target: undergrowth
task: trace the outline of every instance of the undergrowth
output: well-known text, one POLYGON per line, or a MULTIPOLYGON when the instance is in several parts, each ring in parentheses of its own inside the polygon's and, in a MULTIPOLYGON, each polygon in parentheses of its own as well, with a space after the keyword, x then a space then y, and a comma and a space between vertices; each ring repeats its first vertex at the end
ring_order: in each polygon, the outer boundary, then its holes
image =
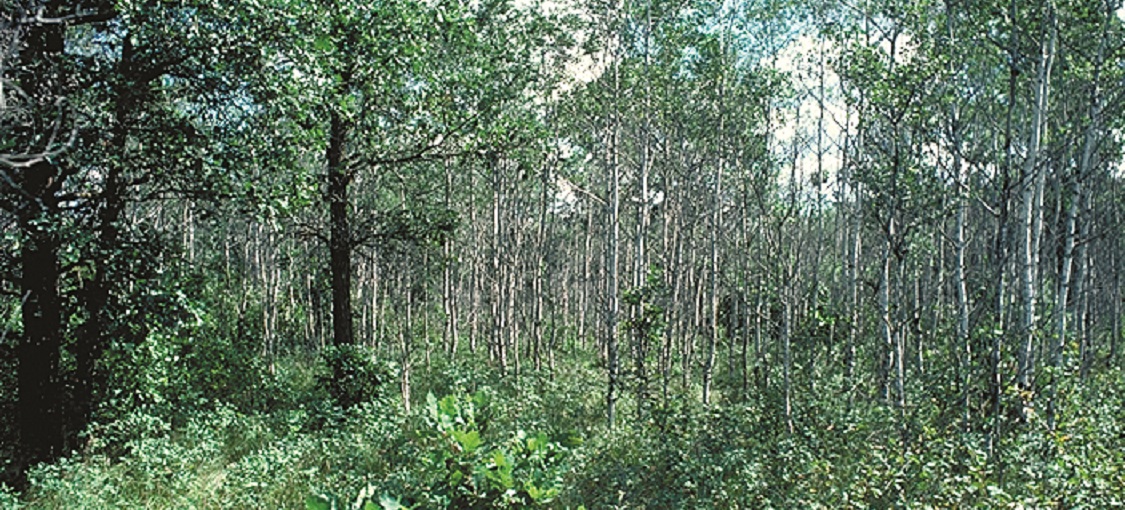
POLYGON ((1007 423, 1002 441, 990 452, 986 430, 950 419, 951 403, 919 394, 906 417, 875 401, 842 399, 833 388, 824 388, 824 398, 794 401, 793 432, 786 427, 779 395, 768 389, 751 398, 705 407, 692 398, 656 399, 641 412, 624 400, 618 426, 610 431, 603 422, 599 367, 588 360, 571 360, 555 373, 503 377, 486 362, 468 356, 455 362, 436 360, 415 385, 419 399, 406 413, 387 364, 350 362, 350 384, 325 385, 332 364, 311 356, 279 360, 273 372, 259 370, 256 384, 271 391, 266 404, 240 405, 213 399, 171 414, 136 410, 90 428, 86 450, 30 472, 30 487, 22 496, 0 486, 0 508, 307 508, 311 509, 482 508, 1106 508, 1125 506, 1125 400, 1120 381, 1104 374, 1095 386, 1108 389, 1095 395, 1070 394, 1054 432, 1033 411, 1025 424, 1007 423), (370 375, 380 377, 377 388, 361 380, 370 375))

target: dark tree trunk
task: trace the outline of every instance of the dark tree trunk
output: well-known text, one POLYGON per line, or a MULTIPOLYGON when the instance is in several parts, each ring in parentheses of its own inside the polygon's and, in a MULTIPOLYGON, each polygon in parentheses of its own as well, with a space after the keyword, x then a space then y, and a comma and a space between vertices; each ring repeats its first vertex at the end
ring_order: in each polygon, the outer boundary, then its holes
MULTIPOLYGON (((114 162, 107 166, 101 199, 102 203, 98 213, 98 235, 96 264, 93 279, 88 285, 83 301, 89 318, 78 333, 79 339, 75 349, 76 363, 72 415, 68 419, 68 441, 73 442, 78 434, 90 420, 93 407, 94 393, 97 383, 96 363, 107 346, 111 322, 109 315, 109 306, 115 261, 115 254, 120 236, 120 218, 124 211, 124 200, 121 180, 122 164, 114 162)), ((125 160, 127 133, 127 117, 134 104, 129 81, 132 71, 133 48, 130 37, 125 36, 118 71, 122 79, 116 90, 115 121, 111 145, 119 154, 120 160, 125 160)))
POLYGON ((97 362, 107 346, 111 327, 109 306, 115 261, 114 251, 120 236, 118 221, 123 210, 123 201, 120 195, 117 169, 113 168, 107 171, 104 202, 99 213, 100 231, 98 235, 98 246, 99 254, 93 279, 89 283, 84 296, 84 304, 89 318, 78 333, 79 339, 75 347, 76 366, 72 412, 72 416, 68 417, 68 441, 72 441, 89 421, 93 408, 94 393, 98 382, 97 362))
POLYGON ((54 183, 58 170, 50 163, 42 162, 26 170, 22 184, 27 197, 18 211, 19 225, 25 237, 20 251, 23 337, 17 349, 18 369, 18 398, 17 411, 21 453, 19 463, 21 472, 32 465, 57 458, 63 452, 64 436, 61 412, 62 393, 58 375, 61 341, 61 318, 58 285, 60 271, 58 261, 59 238, 55 230, 54 216, 57 212, 57 200, 54 195, 54 183))
MULTIPOLYGON (((17 388, 16 423, 19 434, 15 485, 22 485, 27 467, 56 459, 64 451, 63 394, 59 372, 62 325, 59 289, 60 268, 59 264, 58 201, 56 194, 63 178, 56 163, 45 158, 25 168, 11 169, 11 182, 16 188, 15 214, 22 241, 19 254, 22 336, 17 348, 17 388)), ((64 50, 64 29, 56 25, 36 25, 29 29, 21 55, 21 80, 23 89, 37 106, 54 115, 64 115, 49 106, 56 103, 64 82, 57 60, 64 50)), ((51 2, 42 12, 47 16, 53 16, 59 9, 58 2, 51 2)), ((63 122, 65 118, 45 119, 63 122)))
POLYGON ((327 151, 328 169, 328 185, 327 196, 330 212, 330 237, 329 244, 333 315, 333 337, 335 346, 354 344, 351 299, 351 242, 348 213, 348 186, 350 177, 343 163, 343 147, 347 128, 337 112, 332 112, 330 123, 330 137, 327 151))

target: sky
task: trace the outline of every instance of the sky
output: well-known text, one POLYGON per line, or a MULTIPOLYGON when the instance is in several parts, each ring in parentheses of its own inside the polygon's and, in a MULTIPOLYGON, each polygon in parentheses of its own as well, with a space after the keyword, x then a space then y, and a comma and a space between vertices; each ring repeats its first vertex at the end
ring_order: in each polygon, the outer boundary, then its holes
MULTIPOLYGON (((774 153, 785 161, 791 161, 795 142, 797 146, 797 176, 800 181, 806 181, 815 174, 818 168, 818 152, 820 166, 829 182, 833 182, 842 162, 841 141, 845 131, 846 114, 844 104, 839 92, 840 80, 826 60, 821 67, 820 57, 823 53, 826 59, 831 58, 833 51, 831 43, 808 35, 803 35, 796 38, 780 52, 776 61, 776 69, 794 76, 798 99, 796 107, 781 107, 774 122, 780 122, 781 126, 775 130, 774 153), (824 92, 823 122, 821 122, 820 97, 821 68, 823 70, 824 92), (821 129, 820 146, 818 151, 817 136, 821 129)), ((781 172, 781 183, 788 184, 789 172, 781 172)), ((823 193, 830 193, 830 189, 824 189, 823 193)))

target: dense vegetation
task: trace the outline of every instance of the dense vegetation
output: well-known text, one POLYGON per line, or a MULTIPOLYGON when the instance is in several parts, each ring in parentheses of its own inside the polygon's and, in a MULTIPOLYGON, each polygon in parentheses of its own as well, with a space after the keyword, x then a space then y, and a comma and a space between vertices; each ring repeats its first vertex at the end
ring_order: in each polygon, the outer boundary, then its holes
MULTIPOLYGON (((1120 410, 1125 401, 1122 392, 1077 400, 1056 434, 1048 433, 1041 418, 1006 434, 1000 456, 990 460, 984 435, 942 423, 950 404, 924 399, 911 419, 910 442, 905 447, 892 411, 871 403, 848 407, 836 391, 825 391, 825 398, 799 398, 794 433, 786 432, 780 393, 767 392, 748 402, 703 408, 696 399, 677 399, 638 418, 633 409, 623 409, 621 422, 612 430, 605 428, 600 372, 593 359, 565 357, 564 371, 505 378, 475 357, 458 363, 435 362, 417 387, 446 397, 421 399, 415 412, 405 413, 398 398, 377 394, 350 408, 340 407, 317 381, 330 373, 326 365, 306 357, 280 360, 273 376, 264 370, 245 382, 257 396, 270 395, 270 400, 252 404, 230 393, 162 416, 156 410, 136 410, 112 423, 91 428, 83 454, 33 469, 23 503, 30 508, 352 508, 358 497, 384 508, 483 508, 540 506, 554 508, 793 508, 950 507, 1109 508, 1121 504, 1125 459, 1121 446, 1120 410)), ((0 496, 6 508, 20 507, 15 495, 0 496)), ((1119 389, 1122 382, 1098 379, 1090 383, 1119 389)), ((375 378, 388 367, 372 363, 375 378)))
POLYGON ((6 508, 971 508, 1105 508, 1125 505, 1125 374, 1121 369, 1125 234, 1125 8, 1120 0, 813 0, 534 2, 434 0, 325 1, 9 0, 0 3, 0 504, 6 508))

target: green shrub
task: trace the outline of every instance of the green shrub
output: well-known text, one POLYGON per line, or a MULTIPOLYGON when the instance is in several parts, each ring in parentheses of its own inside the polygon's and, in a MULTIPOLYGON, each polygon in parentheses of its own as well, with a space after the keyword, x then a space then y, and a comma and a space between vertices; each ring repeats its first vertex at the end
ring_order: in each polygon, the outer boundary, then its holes
POLYGON ((15 510, 17 510, 24 507, 23 506, 14 490, 2 483, 0 483, 0 508, 15 510))
POLYGON ((428 395, 420 427, 407 449, 414 452, 410 459, 399 459, 409 463, 379 483, 368 483, 350 505, 329 494, 310 497, 305 504, 311 510, 340 508, 381 509, 416 508, 476 509, 491 508, 526 508, 545 507, 557 499, 564 486, 564 476, 569 468, 569 450, 546 434, 520 431, 510 434, 499 435, 492 430, 491 395, 487 389, 471 394, 453 394, 440 399, 428 395))
POLYGON ((338 346, 327 348, 323 354, 328 370, 320 379, 321 385, 326 388, 333 401, 342 408, 349 408, 361 403, 371 401, 386 395, 386 385, 393 381, 394 367, 389 363, 380 361, 373 349, 361 346, 338 346))

